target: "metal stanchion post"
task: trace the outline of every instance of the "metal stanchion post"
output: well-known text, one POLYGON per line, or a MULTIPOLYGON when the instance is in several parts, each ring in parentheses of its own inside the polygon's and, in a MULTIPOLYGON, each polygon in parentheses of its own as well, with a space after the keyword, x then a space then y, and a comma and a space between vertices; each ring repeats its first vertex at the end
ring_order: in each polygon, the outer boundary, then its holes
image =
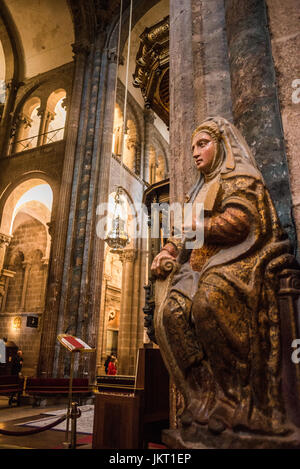
POLYGON ((70 375, 69 382, 68 405, 67 413, 66 432, 66 436, 64 444, 65 446, 70 447, 69 436, 69 424, 71 416, 72 395, 72 387, 74 368, 74 362, 75 354, 76 353, 72 352, 71 353, 70 375))
POLYGON ((71 441, 70 448, 72 449, 76 449, 76 440, 77 422, 77 416, 78 418, 81 414, 80 411, 77 406, 78 405, 76 402, 72 402, 71 407, 71 441))

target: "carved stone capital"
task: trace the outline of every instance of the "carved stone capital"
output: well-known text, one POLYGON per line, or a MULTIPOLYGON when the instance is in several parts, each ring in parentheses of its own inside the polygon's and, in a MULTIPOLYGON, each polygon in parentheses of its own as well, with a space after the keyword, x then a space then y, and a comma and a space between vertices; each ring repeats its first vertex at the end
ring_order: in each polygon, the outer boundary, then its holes
POLYGON ((41 261, 41 262, 44 267, 48 267, 49 263, 49 258, 43 257, 41 261))
POLYGON ((144 109, 144 119, 147 124, 154 124, 155 119, 153 111, 149 109, 146 106, 146 109, 144 109))
POLYGON ((117 63, 117 57, 118 59, 117 50, 116 48, 112 48, 107 50, 107 57, 109 62, 112 62, 117 63))
POLYGON ((123 263, 129 262, 133 263, 136 258, 136 250, 134 249, 125 249, 119 254, 120 260, 123 263))
POLYGON ((3 233, 0 233, 0 247, 6 247, 10 244, 12 237, 12 236, 7 235, 3 233))
POLYGON ((13 79, 6 82, 6 86, 7 90, 15 92, 17 92, 20 87, 24 85, 24 82, 19 82, 13 79))
POLYGON ((17 117, 17 124, 19 125, 23 124, 25 129, 29 127, 31 127, 32 121, 32 119, 25 115, 26 114, 20 113, 17 117))
POLYGON ((22 266, 24 270, 29 270, 30 266, 31 268, 32 262, 30 261, 26 260, 22 262, 22 266))
POLYGON ((46 223, 46 224, 48 227, 48 232, 51 238, 53 237, 54 233, 55 225, 55 221, 53 220, 50 222, 46 223))
POLYGON ((79 55, 87 56, 90 52, 90 44, 87 42, 78 42, 71 45, 74 56, 74 58, 79 55))
POLYGON ((37 115, 42 118, 44 116, 45 110, 45 109, 40 106, 37 110, 37 115))
POLYGON ((68 109, 69 103, 69 96, 67 95, 62 101, 62 107, 66 110, 68 109))
POLYGON ((126 145, 129 150, 131 149, 135 149, 137 148, 137 144, 135 139, 129 137, 126 142, 126 145))
POLYGON ((53 111, 48 110, 47 113, 47 119, 51 121, 55 119, 56 113, 53 111))

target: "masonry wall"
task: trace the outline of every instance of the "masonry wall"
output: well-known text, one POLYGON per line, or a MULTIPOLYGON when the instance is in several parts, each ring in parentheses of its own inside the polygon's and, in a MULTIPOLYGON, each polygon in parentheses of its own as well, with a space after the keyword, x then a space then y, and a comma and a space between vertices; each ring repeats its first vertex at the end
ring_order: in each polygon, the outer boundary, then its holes
POLYGON ((14 342, 22 349, 24 357, 23 375, 30 376, 35 374, 38 361, 40 342, 40 332, 45 295, 48 265, 45 261, 44 256, 46 251, 47 239, 45 227, 38 221, 28 216, 28 219, 19 225, 13 233, 13 237, 6 255, 5 268, 10 270, 16 272, 15 277, 10 279, 4 310, 0 315, 0 337, 6 337, 14 342), (38 327, 34 328, 27 325, 27 318, 32 315, 38 318, 38 327), (15 318, 18 318, 20 327, 16 327, 15 318))

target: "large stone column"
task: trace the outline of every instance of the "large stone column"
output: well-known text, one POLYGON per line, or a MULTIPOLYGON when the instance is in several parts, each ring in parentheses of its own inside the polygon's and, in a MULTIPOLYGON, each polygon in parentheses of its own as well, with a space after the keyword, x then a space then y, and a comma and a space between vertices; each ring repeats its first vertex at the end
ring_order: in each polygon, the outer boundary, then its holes
POLYGON ((102 363, 106 358, 106 347, 105 349, 106 339, 105 335, 106 329, 106 322, 105 311, 106 295, 107 287, 110 276, 104 273, 102 278, 101 293, 101 302, 100 313, 99 330, 96 351, 96 371, 97 375, 102 374, 105 372, 101 368, 102 363))
MULTIPOLYGON (((97 223, 98 214, 97 207, 108 200, 113 125, 117 66, 116 54, 114 48, 108 50, 104 46, 105 35, 101 31, 96 41, 91 47, 91 51, 87 60, 84 79, 82 83, 83 89, 79 130, 74 161, 73 175, 65 252, 61 294, 56 326, 56 335, 65 331, 80 337, 94 348, 97 344, 101 298, 101 284, 103 271, 104 241, 97 236, 97 223)), ((69 358, 60 345, 56 343, 53 368, 56 375, 64 375, 68 373, 69 365, 69 358)), ((85 360, 75 361, 75 376, 81 374, 84 367, 88 366, 90 379, 94 379, 96 368, 96 354, 89 354, 88 365, 85 360)))
POLYGON ((286 152, 289 169, 293 208, 293 213, 297 230, 298 238, 298 248, 299 250, 300 227, 300 168, 299 164, 300 146, 300 128, 299 124, 300 112, 300 40, 299 18, 300 4, 299 0, 286 0, 283 2, 280 0, 266 0, 268 8, 269 29, 271 38, 272 54, 274 62, 276 76, 277 88, 282 120, 286 152))
MULTIPOLYGON (((110 176, 110 170, 112 155, 112 144, 115 98, 115 87, 117 72, 117 57, 115 48, 102 50, 101 68, 94 135, 94 141, 91 174, 90 192, 84 250, 81 285, 81 293, 78 311, 78 333, 87 340, 89 344, 96 345, 99 332, 99 327, 101 303, 101 286, 103 275, 105 241, 97 236, 98 208, 108 201, 110 176)), ((96 354, 92 354, 89 367, 90 378, 95 375, 96 365, 96 354)))
POLYGON ((128 375, 134 374, 134 359, 131 340, 132 338, 133 308, 132 310, 134 290, 134 265, 136 257, 136 251, 133 249, 124 249, 120 256, 120 258, 123 264, 122 276, 120 322, 118 340, 118 373, 128 375))
POLYGON ((288 233, 294 245, 296 244, 295 230, 291 210, 292 209, 289 177, 277 91, 276 79, 269 36, 265 0, 225 0, 226 20, 231 81, 232 99, 234 122, 246 139, 257 161, 276 207, 280 219, 283 226, 288 233))
POLYGON ((144 341, 144 315, 143 308, 145 304, 145 293, 144 289, 146 276, 147 261, 146 257, 147 253, 146 248, 146 240, 142 239, 138 239, 137 242, 136 258, 134 264, 132 298, 131 309, 132 313, 130 326, 131 330, 131 336, 130 340, 131 348, 130 357, 131 363, 131 368, 135 375, 137 361, 137 357, 139 348, 143 347, 144 341))
POLYGON ((43 326, 38 370, 38 374, 44 376, 53 376, 53 371, 55 351, 57 347, 57 333, 59 321, 59 310, 61 294, 61 290, 64 268, 64 262, 66 251, 67 234, 69 223, 70 207, 72 195, 72 183, 75 164, 75 154, 79 124, 85 68, 89 51, 88 45, 84 43, 78 43, 73 46, 75 65, 72 96, 68 120, 66 146, 63 171, 60 192, 59 201, 55 218, 57 221, 53 230, 53 240, 49 270, 47 294, 45 311, 43 319, 43 326))
POLYGON ((225 25, 224 6, 222 0, 171 0, 170 5, 170 166, 169 170, 170 178, 170 196, 171 202, 184 200, 184 196, 198 176, 191 157, 191 134, 195 127, 208 116, 220 115, 231 120, 231 96, 225 25))
MULTIPOLYGON (((56 334, 62 333, 66 330, 71 334, 78 336, 87 341, 86 337, 82 332, 82 323, 87 319, 79 314, 80 301, 88 301, 82 288, 82 276, 84 272, 83 264, 87 254, 85 248, 87 221, 92 209, 90 205, 90 195, 93 190, 91 186, 93 149, 95 134, 95 125, 100 72, 100 65, 102 48, 98 40, 97 44, 89 46, 89 54, 86 58, 84 76, 82 83, 80 108, 79 125, 75 150, 70 206, 68 220, 67 242, 66 243, 59 313, 56 334)), ((54 364, 54 373, 58 375, 65 375, 69 373, 70 358, 63 348, 56 345, 54 364)), ((79 363, 75 360, 75 375, 77 374, 79 363)), ((84 290, 89 286, 84 284, 84 290)))

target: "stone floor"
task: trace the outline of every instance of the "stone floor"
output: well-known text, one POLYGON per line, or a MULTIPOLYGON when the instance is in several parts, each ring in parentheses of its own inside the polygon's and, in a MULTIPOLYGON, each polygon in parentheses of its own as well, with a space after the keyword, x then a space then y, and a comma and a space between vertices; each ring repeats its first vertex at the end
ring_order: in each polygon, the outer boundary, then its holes
MULTIPOLYGON (((14 404, 9 408, 8 397, 0 396, 0 429, 12 431, 23 431, 32 427, 18 426, 15 425, 19 423, 25 423, 36 419, 40 419, 43 413, 66 408, 66 404, 48 406, 44 407, 34 407, 29 403, 24 402, 18 407, 14 404)), ((50 429, 36 434, 23 436, 12 436, 0 435, 0 449, 68 449, 64 443, 66 435, 64 431, 58 431, 50 429)), ((91 435, 77 433, 77 449, 91 449, 91 435)))

